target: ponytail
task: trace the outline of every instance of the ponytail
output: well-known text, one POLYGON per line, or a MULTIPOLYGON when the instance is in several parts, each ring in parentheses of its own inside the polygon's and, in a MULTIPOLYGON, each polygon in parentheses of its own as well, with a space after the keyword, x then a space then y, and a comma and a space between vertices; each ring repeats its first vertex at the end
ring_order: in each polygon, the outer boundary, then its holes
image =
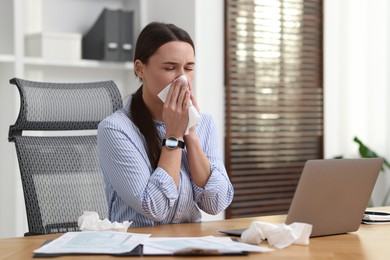
POLYGON ((157 169, 157 164, 160 156, 161 150, 161 140, 156 128, 155 123, 149 110, 146 106, 143 100, 142 95, 142 91, 143 85, 133 94, 130 109, 130 118, 133 122, 139 129, 141 133, 144 137, 147 145, 147 152, 150 163, 153 169, 157 169))

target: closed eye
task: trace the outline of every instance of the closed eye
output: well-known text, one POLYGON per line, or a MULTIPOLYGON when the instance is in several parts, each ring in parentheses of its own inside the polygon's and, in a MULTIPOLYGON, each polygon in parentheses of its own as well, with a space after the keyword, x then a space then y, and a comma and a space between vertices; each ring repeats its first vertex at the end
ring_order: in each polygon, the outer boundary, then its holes
POLYGON ((196 63, 190 63, 186 65, 184 69, 188 71, 190 71, 194 70, 195 64, 196 63))

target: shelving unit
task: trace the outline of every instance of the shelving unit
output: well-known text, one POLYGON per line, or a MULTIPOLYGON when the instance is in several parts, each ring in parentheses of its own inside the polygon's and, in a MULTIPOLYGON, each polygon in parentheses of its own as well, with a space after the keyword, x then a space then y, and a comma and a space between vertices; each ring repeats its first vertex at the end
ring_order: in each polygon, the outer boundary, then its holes
POLYGON ((91 27, 104 8, 130 10, 134 10, 134 35, 139 33, 141 21, 142 0, 102 0, 98 1, 84 0, 2 0, 0 14, 4 21, 0 26, 0 32, 2 36, 0 40, 0 67, 10 66, 7 70, 8 74, 0 74, 0 82, 6 82, 14 76, 39 81, 55 80, 59 82, 92 81, 103 79, 111 79, 117 84, 123 96, 126 96, 137 88, 138 84, 133 75, 133 69, 132 62, 111 62, 79 59, 75 60, 54 60, 37 57, 30 57, 25 54, 25 36, 31 33, 78 33, 82 35, 91 27), (78 71, 73 78, 74 70, 78 71))
POLYGON ((130 10, 134 10, 134 27, 133 31, 136 37, 143 25, 142 18, 144 7, 147 1, 143 0, 36 0, 2 0, 0 4, 0 116, 0 150, 2 155, 0 159, 0 206, 14 205, 10 208, 1 208, 0 222, 8 225, 0 225, 0 234, 23 234, 26 229, 26 219, 24 209, 24 204, 14 144, 7 141, 8 129, 15 121, 19 110, 19 95, 16 88, 8 83, 11 78, 16 77, 37 81, 60 82, 81 82, 107 80, 113 80, 117 85, 124 99, 134 91, 140 85, 133 72, 133 65, 132 61, 126 62, 103 61, 78 59, 50 59, 39 57, 27 56, 25 50, 25 36, 32 33, 77 33, 83 35, 94 23, 104 8, 130 10))
MULTIPOLYGON (((79 61, 74 61, 52 60, 46 60, 41 58, 29 57, 25 57, 23 63, 27 66, 38 66, 43 68, 47 66, 52 66, 57 67, 61 69, 66 69, 67 67, 82 68, 110 69, 115 70, 123 70, 128 71, 133 70, 133 62, 111 62, 107 61, 85 60, 83 59, 79 61)), ((4 57, 4 61, 8 61, 10 62, 14 61, 13 56, 4 57)))
POLYGON ((15 61, 15 57, 13 55, 9 55, 4 54, 0 55, 0 63, 14 63, 15 61))

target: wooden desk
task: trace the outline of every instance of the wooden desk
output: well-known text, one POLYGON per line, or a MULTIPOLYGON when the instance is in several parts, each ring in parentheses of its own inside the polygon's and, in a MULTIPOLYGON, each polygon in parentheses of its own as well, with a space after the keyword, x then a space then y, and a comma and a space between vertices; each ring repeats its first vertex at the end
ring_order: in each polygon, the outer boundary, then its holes
MULTIPOLYGON (((247 256, 231 256, 229 259, 265 259, 343 259, 390 259, 390 224, 382 225, 362 225, 357 232, 332 236, 311 238, 309 246, 292 245, 284 249, 276 250, 270 253, 251 253, 247 256)), ((196 236, 205 236, 209 235, 218 236, 224 236, 217 232, 222 229, 243 228, 248 227, 252 221, 266 221, 272 223, 283 223, 285 216, 266 216, 268 217, 246 218, 186 224, 175 224, 155 227, 139 228, 131 228, 128 232, 139 233, 150 233, 154 237, 196 236)), ((58 234, 29 237, 7 238, 0 239, 0 259, 6 259, 19 260, 32 259, 33 250, 40 247, 46 239, 51 239, 60 236, 58 234)), ((54 258, 55 259, 121 259, 117 257, 101 255, 91 255, 89 256, 65 256, 54 258)), ((176 257, 170 256, 158 257, 144 256, 149 260, 160 259, 164 259, 168 260, 173 259, 193 259, 197 257, 176 257)), ((374 209, 378 210, 390 211, 390 207, 383 207, 374 209)), ((200 257, 203 259, 223 259, 220 257, 200 257)), ((268 242, 263 242, 262 245, 266 246, 268 242)))

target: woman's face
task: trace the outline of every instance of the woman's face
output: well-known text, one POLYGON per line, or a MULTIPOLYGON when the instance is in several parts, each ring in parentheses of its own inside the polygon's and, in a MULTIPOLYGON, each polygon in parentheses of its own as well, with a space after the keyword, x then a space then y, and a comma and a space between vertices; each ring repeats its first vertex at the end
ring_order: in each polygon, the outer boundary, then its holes
POLYGON ((185 74, 190 81, 192 82, 194 75, 194 67, 195 63, 194 58, 194 51, 191 45, 188 43, 180 41, 172 41, 161 46, 149 59, 148 63, 144 64, 138 60, 135 65, 137 75, 142 79, 144 95, 149 95, 149 98, 157 98, 157 94, 166 86, 172 82, 173 80, 181 75, 185 74))

